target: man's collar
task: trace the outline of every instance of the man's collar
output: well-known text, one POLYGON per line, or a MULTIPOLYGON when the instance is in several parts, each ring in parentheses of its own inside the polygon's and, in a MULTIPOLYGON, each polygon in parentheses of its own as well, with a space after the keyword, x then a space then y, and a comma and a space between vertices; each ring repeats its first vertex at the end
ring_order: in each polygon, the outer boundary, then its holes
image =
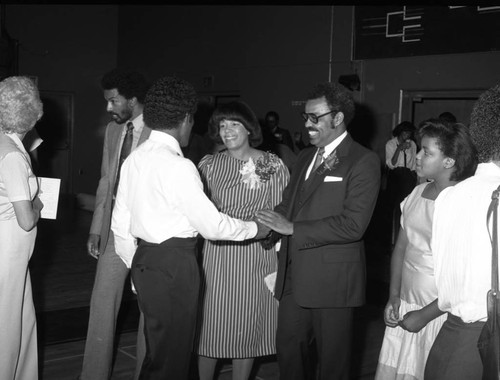
POLYGON ((177 154, 183 157, 183 155, 179 142, 175 137, 168 133, 160 130, 152 130, 150 135, 149 140, 159 142, 163 144, 165 144, 172 148, 177 154))
POLYGON ((343 133, 330 143, 329 144, 325 146, 325 150, 324 157, 326 157, 334 151, 347 136, 348 135, 347 131, 344 131, 343 133))
POLYGON ((134 126, 134 130, 140 130, 144 126, 143 115, 142 113, 132 119, 128 120, 126 124, 129 122, 132 122, 134 126))

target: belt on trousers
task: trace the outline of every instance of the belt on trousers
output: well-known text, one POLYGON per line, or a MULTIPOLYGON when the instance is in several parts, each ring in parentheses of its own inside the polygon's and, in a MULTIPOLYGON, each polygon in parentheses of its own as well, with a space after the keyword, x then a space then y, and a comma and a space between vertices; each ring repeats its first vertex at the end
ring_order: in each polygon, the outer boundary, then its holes
POLYGON ((197 243, 197 237, 183 238, 176 237, 172 237, 160 243, 153 243, 140 239, 138 239, 138 245, 143 246, 159 246, 184 247, 190 247, 197 243))

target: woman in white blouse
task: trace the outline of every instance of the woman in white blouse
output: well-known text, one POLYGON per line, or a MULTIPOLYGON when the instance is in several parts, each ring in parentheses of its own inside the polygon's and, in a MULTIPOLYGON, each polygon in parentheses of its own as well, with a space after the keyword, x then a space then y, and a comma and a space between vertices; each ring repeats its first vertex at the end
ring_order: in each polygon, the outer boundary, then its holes
POLYGON ((44 112, 36 85, 28 77, 9 77, 0 82, 0 263, 0 340, 2 347, 0 351, 0 379, 25 380, 38 380, 37 341, 36 323, 28 265, 34 246, 37 231, 36 227, 43 205, 37 196, 38 190, 37 180, 32 171, 30 158, 21 141, 28 131, 32 129, 44 112))

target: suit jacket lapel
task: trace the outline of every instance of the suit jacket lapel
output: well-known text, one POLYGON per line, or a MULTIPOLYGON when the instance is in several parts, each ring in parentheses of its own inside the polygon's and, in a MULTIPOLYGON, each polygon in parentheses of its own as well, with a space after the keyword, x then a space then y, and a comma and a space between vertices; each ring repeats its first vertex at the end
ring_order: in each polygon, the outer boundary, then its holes
POLYGON ((144 126, 139 139, 138 142, 138 146, 143 143, 143 142, 149 138, 151 131, 151 129, 145 125, 144 126))
POLYGON ((108 144, 110 165, 110 169, 112 170, 113 175, 110 179, 112 183, 114 183, 116 175, 118 165, 119 157, 121 146, 121 138, 123 130, 126 126, 114 123, 116 127, 110 130, 110 138, 108 144))
POLYGON ((313 158, 316 154, 316 149, 310 149, 310 151, 301 162, 301 166, 297 168, 298 174, 293 192, 290 203, 293 206, 288 208, 287 219, 292 220, 294 215, 297 208, 297 202, 301 197, 304 186, 304 179, 308 168, 313 158))

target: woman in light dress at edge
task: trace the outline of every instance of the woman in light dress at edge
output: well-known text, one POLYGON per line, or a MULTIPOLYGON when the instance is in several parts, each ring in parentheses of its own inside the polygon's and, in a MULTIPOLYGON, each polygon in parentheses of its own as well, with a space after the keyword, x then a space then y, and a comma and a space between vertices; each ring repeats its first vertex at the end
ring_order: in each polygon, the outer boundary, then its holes
POLYGON ((30 158, 23 145, 22 140, 43 114, 43 108, 36 85, 28 77, 9 77, 0 82, 0 262, 0 345, 0 380, 38 380, 38 361, 36 321, 28 263, 33 252, 37 230, 36 226, 43 206, 37 195, 38 191, 37 179, 33 173, 30 158))
MULTIPOLYGON (((265 249, 257 240, 242 242, 223 241, 219 242, 205 241, 203 251, 202 289, 200 293, 199 326, 195 350, 199 356, 198 364, 200 380, 209 380, 213 378, 218 358, 232 358, 233 380, 247 380, 256 357, 275 354, 275 339, 278 303, 266 285, 265 278, 277 270, 277 256, 275 248, 265 249)), ((200 162, 198 167, 208 196, 220 211, 232 217, 245 220, 252 219, 256 211, 263 209, 273 209, 281 200, 282 192, 289 180, 289 171, 276 155, 255 149, 262 141, 262 133, 256 116, 246 103, 237 101, 219 106, 214 112, 209 122, 209 133, 215 143, 224 145, 224 149, 213 155, 207 155, 200 162)))
POLYGON ((476 152, 466 128, 458 124, 446 125, 437 120, 430 120, 419 131, 421 139, 421 148, 416 157, 416 170, 419 177, 427 178, 433 182, 419 184, 401 203, 402 212, 401 227, 391 260, 390 295, 383 314, 386 327, 375 378, 377 380, 408 380, 423 379, 426 360, 433 343, 446 317, 437 307, 437 291, 434 279, 432 254, 430 247, 434 201, 442 190, 474 174, 477 164, 476 152))

